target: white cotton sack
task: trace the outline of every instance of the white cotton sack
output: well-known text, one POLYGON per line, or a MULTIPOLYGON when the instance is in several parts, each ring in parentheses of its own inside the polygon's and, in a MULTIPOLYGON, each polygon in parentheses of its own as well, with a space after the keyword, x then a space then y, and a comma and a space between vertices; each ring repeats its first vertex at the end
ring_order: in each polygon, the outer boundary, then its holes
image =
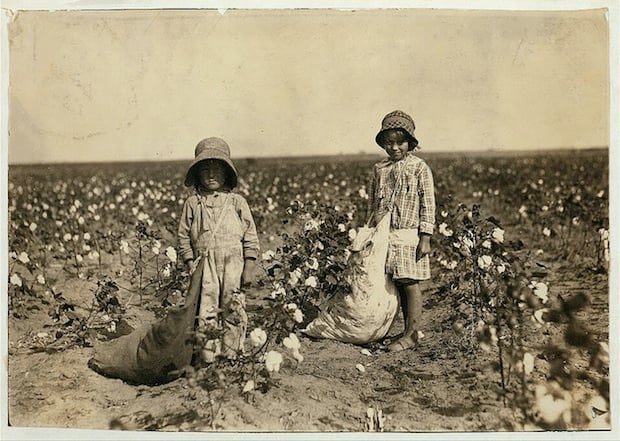
POLYGON ((356 344, 363 344, 379 340, 386 335, 396 315, 398 308, 398 299, 396 287, 390 277, 385 274, 385 264, 387 256, 390 221, 390 216, 386 215, 375 228, 361 227, 351 246, 351 254, 348 261, 347 280, 351 288, 351 292, 334 296, 321 305, 319 316, 302 331, 311 337, 331 339, 356 344))

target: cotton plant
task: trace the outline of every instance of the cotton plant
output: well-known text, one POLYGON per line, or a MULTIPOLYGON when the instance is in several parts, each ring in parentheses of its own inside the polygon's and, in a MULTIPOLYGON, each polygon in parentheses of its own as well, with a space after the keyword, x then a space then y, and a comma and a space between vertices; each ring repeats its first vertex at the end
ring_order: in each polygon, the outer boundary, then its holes
MULTIPOLYGON (((524 389, 514 388, 511 378, 518 372, 529 372, 530 360, 529 356, 524 359, 524 327, 535 308, 541 308, 548 295, 547 286, 542 282, 528 279, 524 260, 521 254, 522 244, 518 241, 512 241, 498 219, 492 216, 483 216, 479 205, 456 204, 452 206, 446 205, 440 206, 438 217, 441 221, 438 231, 435 258, 447 270, 440 276, 443 290, 455 304, 454 329, 460 336, 470 336, 464 341, 494 356, 504 397, 514 396, 515 402, 519 402, 517 397, 524 389)), ((523 385, 528 381, 521 375, 515 380, 523 385)))
MULTIPOLYGON (((592 264, 593 269, 598 272, 608 272, 604 257, 604 245, 598 236, 598 232, 608 228, 609 215, 608 210, 608 192, 597 185, 584 185, 583 180, 575 179, 582 185, 577 185, 573 182, 560 182, 552 183, 548 178, 530 182, 526 194, 527 204, 523 205, 526 216, 521 216, 520 223, 542 235, 550 252, 579 263, 586 261, 592 264), (579 242, 579 251, 577 254, 574 245, 579 242), (589 218, 589 222, 584 221, 589 218)), ((575 170, 572 164, 572 170, 565 170, 560 176, 583 176, 587 170, 575 170)))
POLYGON ((138 293, 142 303, 144 294, 151 292, 163 293, 184 287, 187 283, 187 275, 180 274, 178 270, 178 258, 176 249, 163 241, 160 229, 153 228, 143 221, 138 221, 135 225, 133 234, 119 240, 117 252, 121 257, 121 261, 131 259, 130 282, 138 293))
POLYGON ((610 390, 608 378, 609 374, 609 346, 607 341, 602 340, 590 332, 585 324, 578 318, 576 313, 586 307, 588 300, 586 294, 580 293, 570 296, 561 295, 547 303, 538 316, 543 327, 553 323, 561 326, 563 339, 548 341, 543 350, 543 355, 554 354, 549 360, 549 366, 546 375, 550 382, 543 384, 532 383, 530 390, 533 395, 534 402, 538 404, 538 411, 527 415, 542 427, 558 430, 574 427, 592 427, 609 429, 609 410, 610 390), (583 395, 583 389, 592 389, 589 393, 591 400, 584 406, 578 397, 583 395), (585 357, 589 362, 584 365, 581 360, 585 357), (586 388, 578 387, 582 381, 586 388))
POLYGON ((498 220, 493 217, 482 218, 479 205, 469 207, 464 204, 456 204, 452 206, 445 204, 440 207, 438 217, 441 221, 436 235, 436 248, 435 255, 437 262, 447 270, 439 275, 446 289, 453 292, 453 297, 459 299, 472 307, 472 315, 458 318, 470 323, 472 329, 488 310, 493 307, 493 298, 507 279, 514 277, 519 270, 519 260, 515 252, 519 245, 505 241, 505 231, 498 220))
POLYGON ((286 289, 287 299, 296 303, 305 315, 330 296, 349 289, 342 276, 345 270, 349 253, 351 224, 353 216, 350 207, 343 208, 342 206, 316 202, 306 203, 294 199, 286 209, 286 215, 282 222, 286 230, 281 235, 281 245, 275 249, 266 251, 262 262, 265 270, 265 276, 262 281, 265 286, 270 287, 273 299, 281 299, 282 289, 286 289))
POLYGON ((30 312, 29 304, 42 300, 49 303, 48 294, 57 280, 57 273, 52 273, 44 264, 45 261, 38 260, 40 255, 34 256, 25 251, 10 251, 8 254, 8 279, 7 283, 8 291, 9 309, 14 317, 27 317, 30 312))
POLYGON ((565 428, 584 420, 584 413, 571 398, 577 377, 588 378, 604 401, 608 399, 608 384, 594 373, 606 374, 605 346, 593 340, 583 324, 573 314, 588 304, 585 295, 568 296, 554 291, 554 287, 528 271, 529 258, 536 254, 528 252, 520 240, 510 240, 510 235, 494 217, 483 217, 478 206, 468 207, 462 204, 454 207, 455 212, 441 211, 440 217, 443 221, 438 232, 439 245, 435 256, 440 264, 453 271, 450 277, 444 277, 444 291, 459 305, 468 304, 469 315, 457 312, 453 329, 460 335, 465 335, 469 329, 479 348, 495 356, 503 392, 502 398, 505 403, 520 410, 524 419, 540 427, 565 428), (526 348, 526 330, 546 330, 551 323, 567 323, 564 333, 565 346, 550 342, 537 348, 526 348), (547 375, 558 384, 550 388, 537 382, 537 357, 546 351, 562 355, 553 362, 547 375), (581 370, 570 362, 585 348, 590 355, 590 366, 581 370))
MULTIPOLYGON (((244 349, 232 357, 219 355, 207 362, 201 360, 197 366, 187 367, 186 374, 188 384, 191 388, 204 390, 212 396, 222 396, 236 390, 242 395, 249 399, 255 391, 266 391, 279 384, 283 371, 293 369, 304 360, 301 342, 295 333, 290 330, 290 321, 281 319, 300 310, 293 304, 288 302, 286 310, 278 317, 274 317, 269 312, 265 313, 272 320, 266 320, 266 317, 257 317, 263 324, 249 329, 244 349), (287 332, 286 336, 282 338, 283 332, 287 332)), ((208 329, 197 333, 197 349, 208 339, 222 336, 222 334, 213 334, 208 329)))

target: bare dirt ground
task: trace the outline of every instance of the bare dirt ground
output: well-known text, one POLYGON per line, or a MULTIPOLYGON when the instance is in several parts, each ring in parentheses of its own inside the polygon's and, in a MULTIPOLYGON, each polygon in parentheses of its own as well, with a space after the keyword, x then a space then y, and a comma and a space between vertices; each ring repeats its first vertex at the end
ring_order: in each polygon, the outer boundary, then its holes
MULTIPOLYGON (((426 285, 423 319, 423 336, 417 349, 396 353, 385 352, 379 344, 366 347, 370 355, 362 353, 362 347, 328 340, 313 340, 300 336, 304 361, 296 366, 284 364, 279 374, 280 383, 265 394, 256 391, 250 400, 242 398, 237 390, 226 395, 226 400, 217 403, 214 425, 201 427, 192 422, 197 414, 210 412, 206 391, 190 399, 184 378, 159 386, 133 386, 116 379, 105 378, 86 367, 93 348, 76 348, 50 353, 34 351, 25 344, 27 337, 46 330, 51 319, 44 310, 32 310, 28 318, 9 318, 8 407, 10 425, 16 427, 55 427, 66 428, 152 430, 158 420, 158 430, 206 430, 252 432, 354 432, 370 430, 368 409, 382 410, 383 430, 405 432, 534 430, 534 427, 521 426, 515 411, 503 405, 496 392, 499 388, 500 375, 489 366, 491 358, 483 352, 467 356, 450 344, 453 338, 447 302, 435 293, 432 285, 426 285), (357 368, 358 363, 365 367, 363 372, 357 368)), ((551 295, 575 293, 585 289, 592 301, 580 314, 596 337, 608 341, 608 276, 555 264, 548 275, 551 295)), ((64 296, 78 298, 92 286, 93 281, 73 279, 64 288, 64 296)), ((153 314, 135 305, 128 309, 128 322, 133 327, 155 319, 153 314)), ((532 329, 533 339, 537 344, 558 336, 561 330, 557 324, 547 329, 532 329)), ((547 368, 545 359, 536 358, 534 374, 543 381, 547 368)), ((582 385, 574 392, 574 398, 585 405, 591 388, 582 385)), ((400 316, 388 335, 393 336, 403 328, 400 316)))

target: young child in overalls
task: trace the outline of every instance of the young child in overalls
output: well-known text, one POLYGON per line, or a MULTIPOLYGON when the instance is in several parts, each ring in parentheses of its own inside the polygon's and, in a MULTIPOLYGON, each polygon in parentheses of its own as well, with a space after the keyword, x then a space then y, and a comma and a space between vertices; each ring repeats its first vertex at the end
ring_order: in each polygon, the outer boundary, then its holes
POLYGON ((391 214, 391 223, 388 252, 386 264, 386 274, 390 274, 398 290, 405 324, 405 329, 402 336, 388 346, 390 351, 398 351, 415 347, 417 343, 422 309, 421 281, 430 279, 429 253, 431 249, 430 238, 434 231, 435 217, 435 200, 433 174, 426 162, 412 153, 418 148, 418 141, 414 135, 415 125, 413 119, 404 112, 397 110, 387 114, 383 119, 381 128, 374 140, 387 152, 389 157, 374 165, 373 174, 368 193, 369 197, 367 209, 369 225, 375 225, 387 214, 391 214))
POLYGON ((198 321, 201 326, 213 326, 222 330, 223 338, 210 340, 201 350, 204 361, 211 362, 220 353, 227 357, 233 357, 242 351, 246 334, 247 320, 245 309, 245 299, 239 288, 251 282, 255 276, 257 268, 256 261, 259 255, 259 244, 254 220, 247 202, 243 196, 231 192, 237 184, 238 173, 230 157, 230 148, 224 140, 214 137, 201 140, 195 148, 195 158, 187 169, 184 183, 186 187, 193 187, 194 193, 185 200, 178 229, 178 241, 179 255, 191 273, 198 267, 199 259, 204 259, 201 291, 198 310, 198 321))

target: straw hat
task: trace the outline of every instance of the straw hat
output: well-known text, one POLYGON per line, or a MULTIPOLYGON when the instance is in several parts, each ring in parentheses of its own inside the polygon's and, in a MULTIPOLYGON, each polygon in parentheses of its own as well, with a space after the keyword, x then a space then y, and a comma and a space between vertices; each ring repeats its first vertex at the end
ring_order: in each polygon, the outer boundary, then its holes
POLYGON ((387 114, 383 119, 381 129, 375 137, 375 141, 380 145, 380 137, 383 131, 394 129, 402 129, 409 135, 412 141, 410 144, 410 150, 418 146, 418 141, 415 137, 414 133, 415 131, 415 123, 411 116, 400 110, 396 110, 387 114))
POLYGON ((238 174, 230 157, 230 149, 227 143, 222 139, 215 137, 211 137, 202 140, 198 143, 195 149, 195 158, 189 166, 186 173, 185 178, 184 185, 188 187, 194 186, 195 180, 195 166, 202 161, 210 159, 215 159, 223 161, 228 167, 229 171, 227 179, 227 183, 231 190, 237 185, 237 180, 238 174))

